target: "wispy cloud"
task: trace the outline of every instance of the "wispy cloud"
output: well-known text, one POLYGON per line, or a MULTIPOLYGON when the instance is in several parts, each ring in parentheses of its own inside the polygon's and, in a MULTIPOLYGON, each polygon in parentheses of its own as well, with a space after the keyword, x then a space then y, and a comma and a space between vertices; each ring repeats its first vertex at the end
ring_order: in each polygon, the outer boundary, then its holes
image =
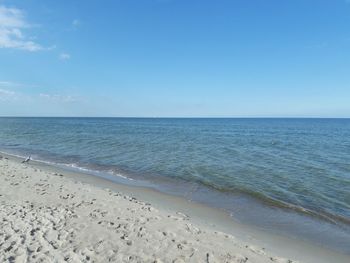
POLYGON ((71 95, 67 95, 51 94, 42 93, 38 95, 40 96, 38 97, 45 99, 60 102, 76 102, 84 100, 80 97, 71 95))
POLYGON ((44 92, 40 93, 39 91, 35 92, 35 90, 31 89, 24 89, 27 88, 35 88, 42 89, 37 85, 25 84, 17 82, 10 81, 4 80, 0 80, 0 101, 11 102, 17 101, 46 102, 58 104, 66 103, 85 102, 87 101, 85 97, 81 96, 68 94, 50 93, 44 92))
POLYGON ((71 57, 69 53, 64 52, 60 54, 59 57, 60 60, 69 60, 71 57))
POLYGON ((32 84, 27 84, 16 82, 10 81, 6 81, 0 80, 0 88, 10 89, 23 88, 34 88, 38 87, 38 85, 32 84))
POLYGON ((1 89, 0 90, 0 96, 11 96, 15 94, 15 92, 9 90, 1 89))
POLYGON ((37 88, 38 86, 37 85, 18 83, 20 82, 6 81, 1 80, 0 83, 0 101, 16 101, 30 99, 31 97, 30 95, 26 95, 26 94, 19 91, 17 90, 20 90, 28 88, 37 88))
POLYGON ((12 82, 8 81, 0 81, 0 87, 6 87, 13 86, 17 86, 17 83, 12 82))
POLYGON ((33 41, 26 37, 23 31, 27 30, 32 26, 26 20, 23 11, 19 9, 15 8, 9 8, 0 4, 0 48, 10 48, 24 50, 32 52, 42 50, 43 48, 41 45, 33 41))
POLYGON ((17 99, 18 95, 17 93, 11 90, 0 88, 0 101, 8 101, 12 100, 17 99))

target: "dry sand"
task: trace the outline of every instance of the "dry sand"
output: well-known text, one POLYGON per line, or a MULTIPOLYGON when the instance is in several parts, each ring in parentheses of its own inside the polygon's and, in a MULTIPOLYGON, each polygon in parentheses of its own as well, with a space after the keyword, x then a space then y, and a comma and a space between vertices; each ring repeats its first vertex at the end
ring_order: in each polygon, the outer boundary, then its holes
POLYGON ((22 164, 12 158, 0 157, 0 262, 184 262, 297 262, 292 260, 274 256, 266 249, 247 244, 231 235, 220 232, 212 228, 197 225, 190 217, 179 212, 156 209, 152 205, 125 194, 78 181, 68 177, 63 173, 59 173, 39 168, 30 164, 22 164))

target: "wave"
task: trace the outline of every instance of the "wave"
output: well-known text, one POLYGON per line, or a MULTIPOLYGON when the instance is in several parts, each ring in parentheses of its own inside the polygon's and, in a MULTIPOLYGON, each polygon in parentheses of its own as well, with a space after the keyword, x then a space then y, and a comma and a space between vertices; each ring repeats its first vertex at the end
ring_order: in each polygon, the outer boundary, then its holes
MULTIPOLYGON (((329 213, 326 211, 319 211, 310 209, 290 203, 271 197, 259 192, 243 188, 230 188, 220 187, 214 184, 204 180, 191 178, 191 183, 195 182, 214 191, 231 194, 241 194, 251 198, 258 202, 273 208, 284 209, 288 211, 293 211, 298 213, 304 215, 323 220, 338 226, 346 225, 350 225, 350 218, 335 214, 329 213)), ((104 175, 110 175, 122 179, 126 183, 136 181, 137 179, 132 178, 125 173, 120 173, 115 167, 114 169, 107 165, 88 164, 84 164, 76 162, 67 163, 47 160, 40 158, 35 154, 31 156, 33 161, 53 166, 57 166, 64 169, 71 169, 74 171, 81 172, 100 177, 104 177, 104 175)), ((12 153, 0 151, 0 153, 17 157, 18 158, 26 158, 27 156, 16 153, 12 153)), ((183 184, 190 181, 184 178, 174 178, 177 182, 181 179, 183 184)), ((167 180, 167 182, 171 184, 171 178, 161 178, 167 180)), ((184 198, 190 198, 185 193, 184 198)), ((156 179, 151 182, 157 184, 156 179)), ((160 176, 155 176, 156 178, 160 179, 160 176)))
MULTIPOLYGON (((31 160, 40 163, 52 166, 56 166, 62 168, 71 169, 76 171, 90 174, 95 175, 102 173, 107 174, 131 181, 134 181, 134 179, 120 173, 116 172, 111 169, 107 170, 101 170, 93 169, 86 167, 83 165, 76 163, 66 163, 50 161, 41 159, 34 156, 35 157, 31 157, 31 160)), ((1 151, 0 152, 6 155, 12 156, 24 159, 28 156, 24 155, 18 154, 1 151)))
POLYGON ((223 193, 240 194, 250 197, 257 201, 269 206, 272 207, 294 211, 298 213, 320 219, 339 226, 342 226, 342 224, 350 225, 350 218, 345 217, 340 215, 330 213, 326 211, 318 211, 310 209, 290 203, 271 197, 259 192, 248 190, 250 189, 238 188, 233 189, 229 188, 220 187, 205 181, 199 180, 197 181, 207 187, 223 193))

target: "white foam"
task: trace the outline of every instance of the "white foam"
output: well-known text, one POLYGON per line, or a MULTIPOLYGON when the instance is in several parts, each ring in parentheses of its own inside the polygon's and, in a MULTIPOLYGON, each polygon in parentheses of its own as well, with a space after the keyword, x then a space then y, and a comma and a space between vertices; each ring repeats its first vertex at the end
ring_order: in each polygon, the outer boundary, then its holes
MULTIPOLYGON (((102 173, 103 175, 103 171, 100 171, 86 168, 78 165, 79 164, 73 163, 69 164, 65 163, 59 163, 45 160, 33 158, 32 156, 31 160, 42 163, 55 166, 59 166, 61 167, 63 166, 71 168, 75 170, 77 170, 85 172, 94 174, 98 173, 102 173)), ((135 180, 119 173, 115 173, 113 170, 109 170, 106 172, 105 173, 122 178, 126 180, 134 181, 135 180)), ((1 153, 19 158, 26 158, 26 156, 17 154, 0 151, 0 153, 1 153)))

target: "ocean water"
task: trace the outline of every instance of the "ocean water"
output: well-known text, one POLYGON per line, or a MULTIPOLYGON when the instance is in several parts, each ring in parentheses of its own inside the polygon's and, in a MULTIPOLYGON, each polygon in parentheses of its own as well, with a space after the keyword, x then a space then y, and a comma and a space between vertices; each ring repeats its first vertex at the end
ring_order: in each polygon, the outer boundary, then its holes
POLYGON ((254 214, 246 208, 248 199, 276 211, 283 210, 289 216, 271 217, 265 212, 266 224, 282 224, 297 214, 298 219, 291 223, 295 232, 302 220, 308 221, 311 217, 340 227, 339 234, 343 233, 347 242, 350 235, 348 227, 350 223, 350 119, 201 119, 145 118, 0 118, 0 151, 26 156, 30 154, 36 159, 107 174, 113 178, 130 178, 130 181, 145 183, 169 192, 206 202, 233 212, 242 219, 257 216, 258 207, 254 214))

